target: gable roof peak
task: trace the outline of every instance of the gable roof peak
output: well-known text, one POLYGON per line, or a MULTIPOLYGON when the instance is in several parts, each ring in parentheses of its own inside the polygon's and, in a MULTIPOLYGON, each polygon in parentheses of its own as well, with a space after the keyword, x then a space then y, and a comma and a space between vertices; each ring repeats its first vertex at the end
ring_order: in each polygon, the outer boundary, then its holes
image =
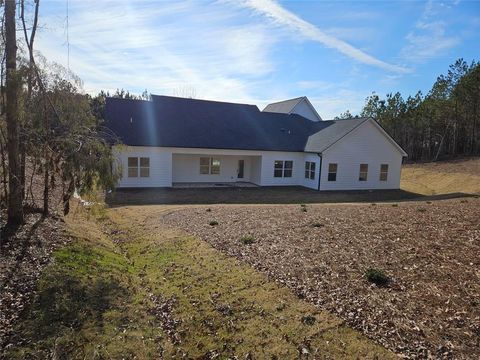
POLYGON ((267 105, 263 110, 265 112, 288 113, 290 113, 299 102, 307 98, 304 95, 303 97, 299 97, 280 101, 274 102, 267 105))
POLYGON ((297 114, 302 116, 312 121, 321 121, 322 119, 314 107, 306 96, 302 96, 300 97, 294 98, 269 104, 263 109, 263 112, 283 113, 288 114, 297 114), (300 107, 300 104, 304 104, 308 107, 306 110, 305 107, 300 107))

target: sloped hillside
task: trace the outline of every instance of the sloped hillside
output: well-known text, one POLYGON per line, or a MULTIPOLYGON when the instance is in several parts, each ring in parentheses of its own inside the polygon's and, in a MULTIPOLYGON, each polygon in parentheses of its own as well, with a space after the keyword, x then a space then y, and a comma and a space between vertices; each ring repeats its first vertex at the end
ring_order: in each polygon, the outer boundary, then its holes
POLYGON ((461 192, 471 194, 480 193, 480 158, 471 158, 467 159, 421 164, 405 164, 402 170, 401 188, 404 190, 426 195, 435 195, 461 192))

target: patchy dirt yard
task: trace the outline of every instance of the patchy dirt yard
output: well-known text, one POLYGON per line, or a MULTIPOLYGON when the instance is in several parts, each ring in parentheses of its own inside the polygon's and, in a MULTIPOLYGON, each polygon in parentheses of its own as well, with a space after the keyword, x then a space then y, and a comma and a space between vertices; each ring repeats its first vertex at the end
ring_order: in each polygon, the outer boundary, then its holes
POLYGON ((44 268, 38 281, 35 295, 15 323, 6 345, 0 344, 0 359, 135 359, 139 360, 162 359, 376 359, 396 359, 394 354, 348 326, 338 317, 296 297, 288 288, 279 285, 251 267, 212 248, 208 243, 179 230, 172 230, 160 225, 157 220, 171 207, 126 207, 107 210, 97 204, 84 209, 80 208, 65 218, 65 227, 72 237, 68 244, 55 250, 50 264, 44 268))
POLYGON ((161 217, 159 221, 175 228, 180 228, 205 240, 218 249, 252 265, 280 283, 289 287, 300 297, 337 314, 349 324, 388 348, 407 357, 416 358, 480 358, 480 198, 469 198, 434 202, 412 202, 397 204, 384 204, 249 206, 208 206, 173 210, 161 217), (383 270, 392 279, 386 287, 379 287, 368 282, 364 275, 367 268, 383 270))

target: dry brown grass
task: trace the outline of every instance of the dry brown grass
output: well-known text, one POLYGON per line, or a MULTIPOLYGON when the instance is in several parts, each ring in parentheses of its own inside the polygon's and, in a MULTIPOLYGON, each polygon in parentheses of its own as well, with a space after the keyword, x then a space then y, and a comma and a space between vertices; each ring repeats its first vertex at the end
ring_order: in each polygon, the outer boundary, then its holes
POLYGON ((480 158, 465 159, 421 164, 405 164, 402 170, 401 187, 403 190, 415 193, 427 195, 434 195, 454 193, 467 193, 471 194, 480 193, 480 158))

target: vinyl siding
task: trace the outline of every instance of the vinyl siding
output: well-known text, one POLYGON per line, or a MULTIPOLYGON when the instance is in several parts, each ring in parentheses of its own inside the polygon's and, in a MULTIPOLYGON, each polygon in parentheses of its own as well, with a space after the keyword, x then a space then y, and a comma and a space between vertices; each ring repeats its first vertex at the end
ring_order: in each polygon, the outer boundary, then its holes
POLYGON ((303 179, 303 183, 302 185, 309 188, 317 190, 318 188, 318 180, 320 168, 320 159, 318 155, 316 154, 306 153, 304 157, 303 166, 303 171, 302 175, 303 179), (305 162, 308 162, 307 161, 316 163, 315 164, 315 176, 314 180, 305 178, 305 162))
POLYGON ((173 182, 226 182, 237 181, 237 168, 239 159, 245 159, 245 177, 242 181, 249 181, 261 186, 303 186, 313 189, 318 189, 318 177, 321 176, 321 190, 399 189, 402 158, 402 154, 372 121, 367 121, 323 152, 320 170, 320 159, 316 153, 240 150, 216 149, 141 147, 116 146, 113 151, 117 156, 123 176, 117 187, 171 187, 173 182), (136 177, 130 179, 127 175, 127 158, 131 157, 150 157, 150 176, 146 178, 136 177), (199 169, 200 156, 209 156, 221 159, 220 175, 201 175, 199 169), (274 177, 274 164, 276 160, 293 161, 292 178, 274 177), (305 179, 305 161, 316 162, 315 180, 305 179), (328 182, 328 163, 338 163, 337 182, 328 182), (361 163, 368 164, 368 180, 364 182, 358 181, 359 169, 361 163), (379 180, 381 164, 389 164, 388 180, 384 182, 379 180))
POLYGON ((300 115, 312 121, 318 121, 320 120, 312 109, 307 103, 306 100, 303 100, 297 104, 292 110, 291 113, 300 115))
MULTIPOLYGON (((274 185, 268 178, 273 178, 273 161, 294 158, 294 166, 300 166, 299 158, 303 158, 303 153, 276 152, 221 149, 202 149, 190 148, 115 146, 114 150, 117 160, 117 169, 122 170, 122 176, 116 187, 171 187, 173 182, 218 182, 249 181, 259 185, 266 181, 274 185), (128 169, 128 157, 150 157, 150 176, 146 178, 135 177, 130 179, 127 175, 128 169), (221 166, 219 175, 199 175, 199 160, 202 156, 220 158, 221 166), (245 159, 244 179, 237 179, 237 168, 239 159, 245 159), (273 159, 270 166, 270 162, 264 162, 263 158, 269 156, 273 159), (262 174, 271 174, 264 178, 262 174)), ((277 185, 302 185, 298 178, 288 181, 277 181, 277 185)), ((301 172, 295 169, 293 173, 297 175, 301 172)))
POLYGON ((280 186, 303 185, 304 171, 304 153, 278 152, 265 152, 262 156, 261 185, 264 186, 280 186), (293 166, 292 177, 287 178, 281 177, 274 177, 274 164, 276 160, 287 161, 293 161, 293 166))
POLYGON ((262 160, 260 156, 255 156, 257 157, 252 157, 251 162, 251 167, 250 172, 251 176, 250 181, 255 184, 259 185, 261 184, 262 164, 262 160))
POLYGON ((172 179, 173 183, 182 182, 223 182, 250 181, 251 159, 249 156, 217 155, 204 155, 182 154, 176 154, 174 153, 172 158, 173 160, 173 166, 172 179), (200 174, 200 157, 212 157, 220 160, 220 174, 200 174), (243 159, 245 161, 244 168, 244 179, 237 179, 238 161, 243 159))
POLYGON ((172 154, 169 149, 156 147, 132 147, 123 146, 119 147, 114 147, 114 153, 117 159, 117 170, 122 171, 122 178, 119 180, 118 187, 171 187, 172 183, 172 176, 171 172, 172 168, 172 154), (150 157, 150 177, 128 177, 128 157, 150 157))
POLYGON ((400 187, 400 181, 402 158, 402 154, 380 130, 371 121, 367 121, 332 146, 323 153, 322 160, 322 166, 320 190, 397 189, 400 187), (329 163, 338 163, 337 178, 335 182, 328 182, 328 169, 329 163), (359 174, 360 164, 368 164, 368 176, 367 181, 359 181, 359 174), (381 164, 389 164, 388 181, 379 181, 381 164))

